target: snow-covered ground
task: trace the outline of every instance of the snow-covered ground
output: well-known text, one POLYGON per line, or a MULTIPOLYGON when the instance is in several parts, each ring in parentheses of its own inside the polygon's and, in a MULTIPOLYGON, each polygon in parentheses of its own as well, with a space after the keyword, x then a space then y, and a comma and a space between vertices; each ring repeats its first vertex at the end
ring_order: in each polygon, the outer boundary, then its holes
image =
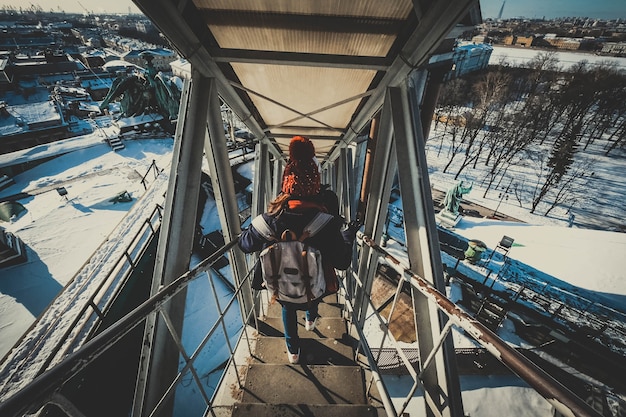
MULTIPOLYGON (((172 139, 131 141, 125 141, 126 148, 116 153, 98 137, 90 135, 33 148, 30 152, 44 155, 65 154, 14 177, 15 184, 1 191, 0 198, 26 192, 30 196, 18 200, 27 210, 9 223, 0 223, 2 227, 16 235, 26 244, 28 263, 0 269, 0 357, 4 356, 48 305, 70 281, 94 252, 110 235, 124 218, 134 202, 113 204, 108 200, 127 190, 136 202, 146 191, 141 181, 155 159, 158 168, 168 168, 171 159, 172 139), (67 197, 61 197, 56 190, 59 186, 67 189, 67 197)), ((26 151, 10 155, 1 155, 0 161, 13 157, 20 160, 26 151)))
MULTIPOLYGON (((614 64, 618 68, 623 70, 626 69, 626 58, 622 57, 615 57, 598 55, 588 52, 551 51, 559 61, 560 65, 565 69, 569 68, 582 60, 586 60, 591 65, 596 65, 609 62, 614 64)), ((532 48, 527 48, 516 46, 508 46, 498 45, 494 47, 489 63, 491 65, 497 65, 504 57, 510 66, 521 66, 525 64, 536 56, 539 50, 532 48)))

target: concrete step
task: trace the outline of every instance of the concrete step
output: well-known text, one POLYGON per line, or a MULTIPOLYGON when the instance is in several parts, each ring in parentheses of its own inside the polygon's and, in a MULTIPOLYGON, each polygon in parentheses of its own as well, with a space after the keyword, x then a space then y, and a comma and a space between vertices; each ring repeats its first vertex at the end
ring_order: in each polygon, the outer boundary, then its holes
POLYGON ((298 404, 366 404, 363 370, 358 366, 334 366, 322 365, 252 364, 248 366, 242 396, 240 403, 298 404))
MULTIPOLYGON (((301 350, 300 363, 311 365, 336 365, 347 366, 354 365, 354 352, 353 347, 356 346, 356 341, 347 337, 339 340, 335 339, 307 339, 301 338, 301 350)), ((260 336, 256 342, 255 351, 252 357, 255 363, 273 363, 275 364, 288 363, 285 341, 283 337, 266 337, 260 336)))
POLYGON ((125 146, 121 140, 119 138, 115 137, 110 137, 112 138, 108 138, 108 140, 109 144, 113 151, 117 151, 125 148, 125 146))
POLYGON ((366 405, 351 405, 347 404, 331 405, 283 404, 238 404, 233 407, 232 414, 233 417, 333 417, 376 417, 379 415, 376 408, 366 405))

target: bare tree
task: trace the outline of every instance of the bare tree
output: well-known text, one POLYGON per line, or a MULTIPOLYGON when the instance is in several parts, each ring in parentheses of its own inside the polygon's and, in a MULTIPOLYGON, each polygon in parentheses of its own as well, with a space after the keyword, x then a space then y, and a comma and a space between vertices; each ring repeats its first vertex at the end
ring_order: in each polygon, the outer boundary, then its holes
POLYGON ((487 72, 479 82, 475 84, 472 90, 476 105, 467 121, 462 138, 465 147, 464 158, 454 178, 457 179, 465 168, 475 162, 479 158, 484 147, 482 143, 480 135, 484 130, 488 120, 492 118, 497 119, 495 115, 501 113, 506 103, 508 97, 510 78, 506 73, 500 70, 487 72))
POLYGON ((534 213, 539 204, 551 189, 556 186, 567 173, 574 160, 575 155, 578 149, 578 134, 580 131, 580 125, 572 126, 571 124, 566 134, 560 135, 553 145, 547 164, 549 170, 545 178, 537 196, 533 200, 530 213, 534 213))
POLYGON ((546 216, 555 208, 561 206, 567 206, 571 207, 581 200, 588 185, 588 181, 594 174, 590 172, 591 162, 579 162, 572 165, 571 169, 564 175, 556 187, 550 190, 548 196, 551 202, 544 214, 546 216))

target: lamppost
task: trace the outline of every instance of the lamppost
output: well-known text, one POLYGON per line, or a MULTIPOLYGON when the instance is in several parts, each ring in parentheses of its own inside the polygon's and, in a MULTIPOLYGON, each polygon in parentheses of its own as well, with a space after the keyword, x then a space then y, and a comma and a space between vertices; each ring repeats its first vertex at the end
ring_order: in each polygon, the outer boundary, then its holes
POLYGON ((504 191, 500 192, 498 196, 500 200, 497 206, 492 215, 495 219, 498 210, 503 200, 506 199, 508 202, 509 195, 509 191, 512 184, 513 179, 511 177, 511 180, 509 184, 504 191))

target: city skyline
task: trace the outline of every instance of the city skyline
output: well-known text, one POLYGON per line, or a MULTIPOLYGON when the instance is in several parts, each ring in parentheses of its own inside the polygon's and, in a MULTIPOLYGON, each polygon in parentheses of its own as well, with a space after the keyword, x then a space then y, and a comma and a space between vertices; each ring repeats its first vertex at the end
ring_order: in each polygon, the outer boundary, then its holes
POLYGON ((585 17, 610 20, 619 18, 626 19, 626 1, 622 0, 597 0, 593 2, 586 0, 527 0, 523 2, 496 0, 480 0, 482 15, 483 19, 492 18, 497 18, 502 8, 502 18, 506 19, 519 17, 552 19, 562 17, 585 17))
POLYGON ((38 0, 30 1, 23 5, 16 5, 15 2, 7 0, 0 0, 0 7, 26 8, 32 5, 39 6, 46 12, 54 11, 52 12, 81 13, 103 14, 105 13, 124 14, 131 13, 135 14, 141 12, 131 0, 108 0, 105 2, 94 0, 48 0, 44 1, 38 0))
MULTIPOLYGON (((524 2, 517 2, 502 0, 480 0, 483 19, 492 18, 497 18, 502 8, 502 18, 506 19, 518 17, 551 19, 561 17, 586 17, 604 19, 626 19, 626 0, 598 0, 591 2, 584 0, 528 0, 524 2)), ((21 7, 25 8, 31 5, 40 6, 45 11, 76 13, 114 13, 118 14, 135 13, 142 13, 131 0, 109 0, 105 2, 94 0, 48 0, 44 2, 35 0, 21 7)), ((0 7, 19 7, 11 0, 0 0, 0 7)))

